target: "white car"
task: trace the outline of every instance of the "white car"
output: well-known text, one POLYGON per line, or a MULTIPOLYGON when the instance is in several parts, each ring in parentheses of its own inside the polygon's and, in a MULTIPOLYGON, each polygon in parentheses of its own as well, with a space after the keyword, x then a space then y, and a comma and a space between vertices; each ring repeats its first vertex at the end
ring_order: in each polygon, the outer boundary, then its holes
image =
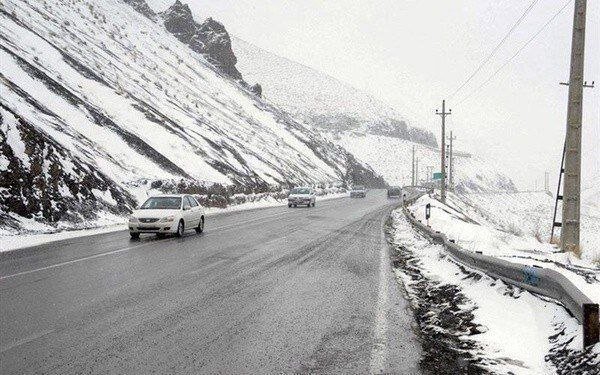
POLYGON ((204 209, 192 195, 161 195, 148 198, 129 218, 129 229, 131 238, 138 239, 141 233, 154 233, 161 237, 167 234, 174 234, 180 238, 186 230, 195 229, 197 233, 201 233, 204 229, 205 216, 204 209))
POLYGON ((305 205, 308 207, 314 207, 316 202, 316 195, 314 189, 307 187, 296 187, 298 188, 293 188, 288 196, 288 207, 296 207, 299 205, 305 205))

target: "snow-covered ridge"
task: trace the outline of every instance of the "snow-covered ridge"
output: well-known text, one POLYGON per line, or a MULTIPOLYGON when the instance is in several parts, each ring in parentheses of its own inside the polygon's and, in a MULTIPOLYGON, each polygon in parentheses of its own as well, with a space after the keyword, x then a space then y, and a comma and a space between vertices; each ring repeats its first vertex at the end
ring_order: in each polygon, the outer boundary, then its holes
POLYGON ((0 151, 0 207, 5 223, 15 215, 49 221, 77 219, 78 215, 95 215, 98 210, 121 213, 145 195, 140 181, 184 179, 199 184, 231 184, 263 188, 269 185, 304 184, 327 184, 356 178, 381 184, 382 180, 343 149, 329 142, 279 109, 263 101, 239 83, 226 77, 210 62, 169 33, 162 25, 119 0, 94 1, 90 0, 8 0, 0 4, 0 103, 2 107, 2 125, 0 151), (27 209, 16 212, 14 200, 27 209), (69 190, 73 201, 62 199, 69 190), (18 177, 30 174, 34 182, 18 177), (83 209, 77 205, 83 202, 91 205, 83 209), (72 186, 85 186, 89 187, 75 191, 72 186), (51 193, 44 193, 47 186, 52 186, 51 193), (41 151, 41 159, 33 156, 41 151))
POLYGON ((234 36, 232 40, 234 51, 239 58, 238 68, 247 79, 261 83, 265 97, 316 128, 329 131, 358 131, 374 134, 391 136, 433 146, 437 146, 435 136, 428 130, 408 125, 402 115, 388 105, 357 89, 328 75, 296 62, 276 55, 234 36))

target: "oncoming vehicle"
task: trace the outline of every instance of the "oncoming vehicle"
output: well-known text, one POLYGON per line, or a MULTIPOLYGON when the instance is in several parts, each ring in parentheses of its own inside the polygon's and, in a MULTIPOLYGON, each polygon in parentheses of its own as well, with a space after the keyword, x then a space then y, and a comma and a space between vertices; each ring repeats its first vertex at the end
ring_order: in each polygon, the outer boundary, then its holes
POLYGON ((161 195, 148 198, 139 208, 133 212, 129 219, 129 229, 131 238, 138 239, 141 233, 154 233, 161 237, 167 234, 174 234, 180 238, 186 230, 195 229, 197 233, 201 233, 204 229, 205 216, 203 208, 193 196, 187 195, 161 195))
POLYGON ((350 192, 350 197, 352 198, 356 197, 365 198, 367 193, 366 189, 365 187, 361 185, 356 185, 358 186, 354 186, 350 192))
POLYGON ((396 186, 392 186, 387 189, 387 197, 390 198, 400 198, 402 195, 402 190, 401 188, 396 186))
POLYGON ((288 207, 296 207, 299 205, 305 205, 308 207, 314 207, 316 202, 316 196, 315 192, 312 188, 308 187, 296 187, 298 188, 293 188, 290 192, 288 196, 288 207))

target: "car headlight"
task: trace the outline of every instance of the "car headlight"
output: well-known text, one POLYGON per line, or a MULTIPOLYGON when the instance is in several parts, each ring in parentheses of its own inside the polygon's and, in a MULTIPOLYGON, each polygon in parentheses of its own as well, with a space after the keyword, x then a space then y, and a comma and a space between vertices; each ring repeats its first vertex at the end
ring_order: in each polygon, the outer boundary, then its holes
POLYGON ((133 216, 129 216, 129 222, 137 222, 139 221, 137 217, 133 216))
POLYGON ((174 220, 175 219, 174 215, 172 215, 164 217, 159 221, 164 222, 170 222, 174 220))

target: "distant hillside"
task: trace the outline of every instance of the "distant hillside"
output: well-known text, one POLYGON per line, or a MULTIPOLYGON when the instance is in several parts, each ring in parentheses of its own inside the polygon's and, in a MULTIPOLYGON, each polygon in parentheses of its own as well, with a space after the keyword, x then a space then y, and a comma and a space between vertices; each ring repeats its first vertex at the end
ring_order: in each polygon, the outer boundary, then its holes
MULTIPOLYGON (((352 153, 362 161, 368 163, 375 171, 383 176, 387 182, 393 185, 410 185, 412 169, 412 147, 416 146, 415 156, 418 160, 420 181, 426 181, 432 178, 427 174, 430 166, 429 173, 440 171, 440 155, 437 149, 392 137, 358 133, 346 132, 329 135, 332 140, 352 153)), ((516 190, 512 180, 501 173, 500 169, 476 156, 455 158, 455 181, 456 191, 460 193, 500 191, 510 192, 516 190)))
POLYGON ((246 79, 252 82, 260 82, 264 97, 315 127, 333 131, 358 131, 395 137, 433 146, 437 145, 435 136, 429 131, 410 126, 403 120, 403 116, 386 104, 359 90, 328 75, 301 64, 273 54, 236 37, 232 37, 233 50, 238 57, 238 68, 246 79))
POLYGON ((104 214, 124 215, 145 196, 148 186, 183 182, 187 185, 208 186, 219 184, 260 191, 275 186, 358 182, 382 186, 383 180, 346 151, 323 138, 320 134, 256 95, 240 78, 225 28, 215 20, 195 21, 187 7, 178 1, 164 13, 156 14, 141 0, 55 0, 51 1, 3 0, 0 9, 0 226, 24 227, 34 223, 72 223, 93 220, 104 214))

